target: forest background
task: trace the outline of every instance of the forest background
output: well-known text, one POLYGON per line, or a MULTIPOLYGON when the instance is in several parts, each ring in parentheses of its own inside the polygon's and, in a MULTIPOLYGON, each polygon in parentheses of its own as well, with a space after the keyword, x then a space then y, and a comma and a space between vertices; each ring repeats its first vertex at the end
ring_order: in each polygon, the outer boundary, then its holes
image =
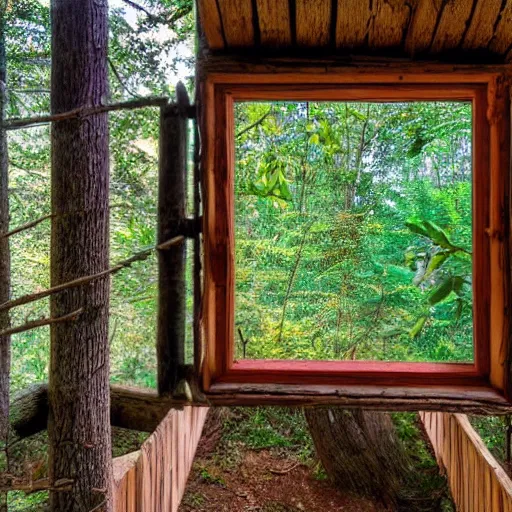
MULTIPOLYGON (((436 361, 466 361, 472 359, 471 271, 471 108, 466 104, 282 104, 257 103, 236 105, 237 167, 237 357, 427 360, 436 361)), ((177 79, 183 80, 193 98, 194 88, 195 16, 192 0, 110 1, 110 102, 149 96, 172 97, 177 79)), ((158 110, 147 108, 109 114, 111 163, 111 262, 120 260, 155 244, 158 155, 158 110)), ((156 387, 156 259, 152 256, 113 277, 110 328, 112 382, 147 387, 156 387)), ((7 9, 8 118, 36 116, 50 111, 50 4, 43 0, 13 0, 7 9)), ((9 133, 9 161, 11 229, 50 214, 50 145, 48 125, 9 133)), ((13 297, 49 287, 50 224, 48 220, 11 238, 13 297)), ((48 381, 49 328, 42 328, 13 336, 11 386, 13 394, 31 384, 48 381)), ((503 460, 505 427, 502 419, 491 418, 477 422, 483 437, 503 460)), ((44 300, 12 311, 14 324, 49 315, 49 304, 44 300)), ((268 413, 256 410, 244 420, 248 434, 277 428, 265 425, 268 413)), ((192 325, 192 300, 189 292, 187 342, 187 359, 191 361, 192 325)), ((304 427, 302 416, 283 412, 277 431, 290 422, 304 427)), ((284 443, 279 435, 263 437, 269 443, 284 443)), ((410 425, 397 421, 405 433, 410 425)))

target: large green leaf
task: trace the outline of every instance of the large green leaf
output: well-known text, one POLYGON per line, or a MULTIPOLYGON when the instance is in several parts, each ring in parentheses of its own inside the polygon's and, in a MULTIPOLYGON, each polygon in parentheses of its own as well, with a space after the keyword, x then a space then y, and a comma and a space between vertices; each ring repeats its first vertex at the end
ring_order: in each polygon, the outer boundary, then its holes
POLYGON ((452 291, 459 295, 462 289, 464 283, 464 279, 460 276, 450 276, 443 279, 441 283, 433 289, 428 298, 428 300, 431 305, 435 305, 445 299, 452 291))

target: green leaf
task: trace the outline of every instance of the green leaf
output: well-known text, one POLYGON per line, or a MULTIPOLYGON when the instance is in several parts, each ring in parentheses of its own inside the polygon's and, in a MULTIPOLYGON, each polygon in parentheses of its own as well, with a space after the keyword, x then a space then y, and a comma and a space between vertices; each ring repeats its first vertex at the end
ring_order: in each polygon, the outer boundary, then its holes
POLYGON ((431 305, 435 305, 445 299, 454 289, 454 282, 455 278, 449 276, 442 281, 436 288, 434 288, 428 298, 428 300, 431 305))
POLYGON ((309 139, 310 144, 319 145, 320 141, 318 133, 313 133, 309 139))
POLYGON ((428 236, 435 244, 440 246, 440 247, 453 250, 457 248, 452 244, 444 230, 432 222, 424 219, 423 224, 428 234, 428 236))
POLYGON ((423 281, 427 279, 433 272, 441 267, 445 261, 449 258, 453 251, 440 251, 435 254, 430 260, 425 273, 422 279, 423 281))
POLYGON ((405 223, 405 224, 409 229, 411 232, 430 238, 427 230, 424 226, 422 221, 411 220, 406 222, 405 223))
POLYGON ((423 328, 428 317, 426 316, 421 316, 416 322, 410 331, 409 334, 411 338, 416 338, 421 332, 423 328))

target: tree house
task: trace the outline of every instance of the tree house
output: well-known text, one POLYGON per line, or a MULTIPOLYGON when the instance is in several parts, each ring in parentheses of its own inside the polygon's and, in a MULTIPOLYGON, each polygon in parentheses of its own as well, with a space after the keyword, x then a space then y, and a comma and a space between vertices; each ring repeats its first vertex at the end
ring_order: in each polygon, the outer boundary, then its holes
POLYGON ((432 0, 355 2, 347 0, 282 1, 258 0, 198 0, 200 46, 197 68, 197 111, 201 142, 200 169, 203 198, 203 261, 202 320, 196 343, 196 369, 202 391, 211 404, 252 405, 305 405, 334 404, 385 409, 432 409, 488 412, 508 409, 512 392, 510 376, 510 260, 509 256, 510 106, 509 60, 512 41, 512 6, 509 2, 463 1, 436 2, 432 0), (235 294, 234 157, 235 153, 234 104, 239 101, 422 101, 463 100, 473 104, 473 270, 474 360, 470 363, 446 363, 347 361, 235 360, 235 294))

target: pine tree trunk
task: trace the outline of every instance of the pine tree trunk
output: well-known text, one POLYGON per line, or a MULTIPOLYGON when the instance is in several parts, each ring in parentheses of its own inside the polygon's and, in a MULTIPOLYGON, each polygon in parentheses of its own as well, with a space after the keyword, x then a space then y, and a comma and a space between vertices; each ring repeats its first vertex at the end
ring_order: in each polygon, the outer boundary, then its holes
POLYGON ((395 511, 400 497, 400 492, 411 471, 411 467, 397 435, 391 417, 387 413, 358 410, 347 410, 335 408, 306 409, 306 417, 317 453, 329 478, 341 489, 359 495, 379 500, 395 511))
MULTIPOLYGON (((49 384, 49 461, 50 481, 55 485, 62 479, 73 479, 72 491, 51 491, 50 504, 52 512, 88 512, 92 510, 111 510, 111 448, 110 433, 108 312, 109 304, 109 278, 78 288, 51 297, 51 316, 59 317, 81 308, 83 312, 76 321, 53 324, 51 328, 51 354, 49 384)), ((108 122, 106 113, 54 123, 52 127, 52 200, 51 286, 108 269, 109 211, 108 207, 109 177, 108 122)), ((108 91, 107 74, 108 12, 107 0, 51 0, 52 28, 52 113, 56 114, 82 107, 89 107, 105 103, 108 91)))
MULTIPOLYGON (((8 231, 9 223, 7 139, 6 131, 0 127, 0 304, 10 299, 10 255, 8 238, 1 235, 8 231)), ((9 380, 10 372, 10 336, 0 336, 0 472, 8 470, 7 448, 9 425, 9 394, 10 384, 9 380)), ((6 96, 6 63, 5 40, 5 23, 6 1, 0 0, 0 125, 5 118, 6 96)), ((0 312, 0 331, 9 326, 9 312, 0 312)), ((0 511, 6 510, 6 494, 0 496, 0 511)))

